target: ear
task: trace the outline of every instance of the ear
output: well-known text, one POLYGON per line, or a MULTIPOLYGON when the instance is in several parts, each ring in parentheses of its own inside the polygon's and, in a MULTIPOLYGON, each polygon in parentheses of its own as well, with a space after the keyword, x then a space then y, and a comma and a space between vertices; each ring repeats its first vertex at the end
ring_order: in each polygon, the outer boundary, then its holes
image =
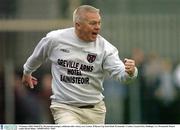
POLYGON ((75 23, 75 27, 78 29, 80 26, 80 24, 79 23, 75 23))

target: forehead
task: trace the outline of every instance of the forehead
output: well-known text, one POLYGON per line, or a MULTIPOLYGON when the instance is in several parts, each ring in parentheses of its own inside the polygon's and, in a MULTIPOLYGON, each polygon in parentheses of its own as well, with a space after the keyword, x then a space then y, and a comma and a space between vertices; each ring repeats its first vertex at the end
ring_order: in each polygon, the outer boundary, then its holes
POLYGON ((101 17, 99 13, 97 12, 88 12, 84 13, 84 16, 85 20, 90 21, 100 21, 101 19, 101 17))

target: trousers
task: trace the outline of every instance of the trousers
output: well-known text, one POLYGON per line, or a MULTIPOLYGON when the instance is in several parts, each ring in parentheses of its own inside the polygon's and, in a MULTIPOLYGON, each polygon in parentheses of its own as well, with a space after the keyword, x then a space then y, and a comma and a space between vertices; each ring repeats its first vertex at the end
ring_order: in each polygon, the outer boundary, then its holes
POLYGON ((74 106, 69 105, 56 102, 51 102, 50 108, 55 122, 55 124, 104 124, 105 122, 106 109, 104 101, 102 101, 98 103, 92 108, 83 107, 81 108, 74 106))

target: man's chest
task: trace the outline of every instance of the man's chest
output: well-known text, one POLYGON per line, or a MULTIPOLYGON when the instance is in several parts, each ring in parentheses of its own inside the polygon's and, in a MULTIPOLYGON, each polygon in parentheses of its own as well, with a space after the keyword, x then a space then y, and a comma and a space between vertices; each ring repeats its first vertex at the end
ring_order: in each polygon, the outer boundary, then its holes
POLYGON ((55 47, 54 47, 51 52, 50 55, 50 59, 52 62, 54 64, 61 67, 62 68, 66 68, 78 70, 81 70, 89 72, 96 71, 103 68, 101 68, 102 66, 103 54, 100 50, 100 48, 96 47, 89 47, 89 48, 73 46, 69 45, 59 45, 55 47))

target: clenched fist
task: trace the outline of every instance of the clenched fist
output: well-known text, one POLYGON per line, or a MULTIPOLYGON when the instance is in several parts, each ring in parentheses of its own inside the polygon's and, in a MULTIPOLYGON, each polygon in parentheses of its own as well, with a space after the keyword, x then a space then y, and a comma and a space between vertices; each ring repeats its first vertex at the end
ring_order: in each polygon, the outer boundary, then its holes
POLYGON ((134 60, 125 58, 124 60, 125 68, 125 72, 127 72, 128 73, 130 77, 134 76, 135 70, 135 61, 134 60))

